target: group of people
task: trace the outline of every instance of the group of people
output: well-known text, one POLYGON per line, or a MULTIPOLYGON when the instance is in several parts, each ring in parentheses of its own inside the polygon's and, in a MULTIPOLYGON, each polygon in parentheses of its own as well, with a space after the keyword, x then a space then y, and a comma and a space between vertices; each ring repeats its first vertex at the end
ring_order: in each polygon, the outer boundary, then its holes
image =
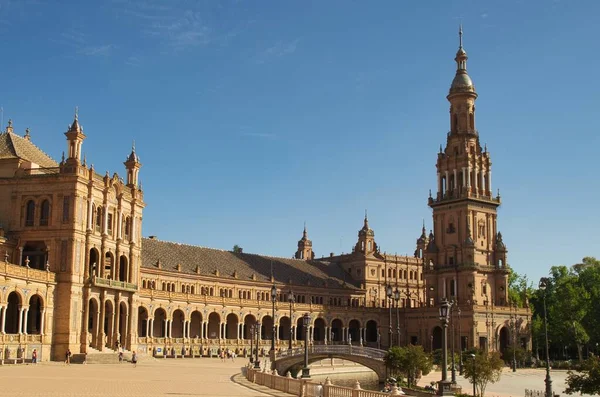
POLYGON ((220 353, 219 354, 220 357, 222 362, 224 362, 227 360, 225 359, 230 359, 234 362, 237 355, 235 352, 229 349, 221 349, 220 353))

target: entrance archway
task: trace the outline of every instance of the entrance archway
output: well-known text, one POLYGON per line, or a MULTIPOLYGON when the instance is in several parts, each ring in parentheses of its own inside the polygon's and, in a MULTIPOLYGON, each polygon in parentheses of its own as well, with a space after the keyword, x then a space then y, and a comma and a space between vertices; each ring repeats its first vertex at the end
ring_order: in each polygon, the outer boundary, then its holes
POLYGON ((314 323, 313 336, 313 341, 316 342, 324 342, 325 334, 325 320, 322 318, 317 318, 314 323))
POLYGON ((333 342, 342 342, 343 340, 343 325, 341 320, 340 319, 336 319, 332 321, 331 326, 330 335, 332 343, 333 342))
POLYGON ((31 297, 29 301, 29 308, 27 316, 27 334, 42 334, 42 315, 43 307, 42 300, 40 296, 36 294, 31 297))
POLYGON ((191 313, 190 335, 188 336, 195 338, 200 338, 202 335, 202 316, 200 312, 199 311, 195 311, 191 313))
POLYGON ((256 317, 253 315, 246 315, 244 319, 243 332, 243 339, 248 340, 252 338, 251 331, 251 326, 256 323, 256 317))
POLYGON ((366 342, 371 343, 377 343, 378 341, 378 331, 377 322, 373 320, 369 320, 366 324, 366 342))
POLYGON ((184 326, 185 316, 182 310, 178 309, 173 312, 172 326, 171 330, 172 334, 170 337, 175 338, 183 338, 183 332, 184 326))
POLYGON ((500 352, 503 356, 504 354, 506 349, 511 346, 510 339, 509 335, 510 337, 509 331, 507 327, 502 327, 500 330, 499 334, 500 352))
POLYGON ((127 342, 128 320, 129 313, 128 312, 128 305, 124 302, 120 302, 119 307, 119 321, 118 340, 119 346, 127 348, 128 346, 127 342))
POLYGON ((106 300, 105 303, 103 324, 103 328, 105 337, 105 340, 101 343, 106 347, 112 348, 114 344, 113 339, 114 315, 113 304, 111 300, 106 300))
POLYGON ((7 334, 16 334, 20 333, 19 326, 20 326, 19 315, 19 308, 21 305, 21 301, 20 297, 18 293, 13 291, 9 294, 7 303, 5 320, 4 329, 7 334))
POLYGON ((95 298, 91 298, 88 302, 88 317, 87 322, 88 340, 87 342, 90 347, 97 347, 98 332, 99 308, 98 302, 95 298))
POLYGON ((164 308, 158 308, 155 312, 153 318, 152 335, 155 337, 159 337, 163 338, 166 337, 166 326, 165 321, 167 317, 164 308))
POLYGON ((284 316, 280 318, 279 327, 278 338, 281 340, 289 340, 291 335, 291 321, 289 317, 285 316, 284 316))
POLYGON ((213 312, 209 315, 208 320, 208 333, 207 338, 210 339, 220 339, 221 335, 220 334, 220 317, 218 313, 214 312, 213 312))
POLYGON ((148 336, 147 332, 148 328, 148 312, 145 307, 141 306, 139 307, 138 308, 138 335, 141 337, 146 337, 148 336))
POLYGON ((261 339, 264 340, 271 340, 273 333, 273 321, 272 317, 267 315, 262 318, 261 335, 261 339))
POLYGON ((226 318, 226 322, 225 339, 237 339, 238 335, 237 334, 238 325, 239 323, 237 315, 233 313, 230 313, 226 318))
POLYGON ((360 323, 358 320, 354 319, 349 322, 349 330, 350 340, 352 343, 359 344, 361 343, 360 327, 360 323))

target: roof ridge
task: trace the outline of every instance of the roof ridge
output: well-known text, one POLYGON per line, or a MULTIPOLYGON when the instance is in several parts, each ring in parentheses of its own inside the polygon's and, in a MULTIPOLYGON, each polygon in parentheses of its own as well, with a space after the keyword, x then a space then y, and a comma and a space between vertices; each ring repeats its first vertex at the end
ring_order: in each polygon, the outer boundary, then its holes
MULTIPOLYGON (((187 246, 196 248, 200 248, 213 250, 223 252, 233 253, 233 251, 219 248, 208 247, 204 246, 186 243, 176 242, 172 241, 162 240, 155 238, 144 237, 141 239, 146 240, 155 241, 172 244, 182 246, 187 246)), ((252 253, 242 252, 243 255, 250 255, 259 256, 267 258, 276 259, 295 260, 301 262, 308 262, 307 260, 292 258, 272 256, 263 254, 252 253)))

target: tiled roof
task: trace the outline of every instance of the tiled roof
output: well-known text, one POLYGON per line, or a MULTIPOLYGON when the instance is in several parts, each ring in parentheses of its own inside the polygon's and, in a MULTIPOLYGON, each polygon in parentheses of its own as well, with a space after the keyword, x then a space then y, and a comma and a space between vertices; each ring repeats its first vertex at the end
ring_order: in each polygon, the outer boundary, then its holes
POLYGON ((289 283, 313 287, 344 288, 357 289, 357 283, 336 264, 331 264, 315 260, 311 261, 272 257, 261 255, 235 252, 162 241, 152 238, 142 238, 142 268, 157 268, 157 262, 160 261, 161 269, 176 273, 177 266, 181 265, 181 273, 195 273, 198 266, 200 275, 215 276, 217 269, 221 278, 234 280, 234 272, 239 280, 251 281, 254 274, 256 281, 269 282, 271 275, 271 263, 275 280, 279 283, 289 283))
POLYGON ((5 132, 0 134, 0 159, 18 158, 32 162, 46 168, 53 167, 57 167, 59 164, 30 141, 18 135, 11 132, 5 132))

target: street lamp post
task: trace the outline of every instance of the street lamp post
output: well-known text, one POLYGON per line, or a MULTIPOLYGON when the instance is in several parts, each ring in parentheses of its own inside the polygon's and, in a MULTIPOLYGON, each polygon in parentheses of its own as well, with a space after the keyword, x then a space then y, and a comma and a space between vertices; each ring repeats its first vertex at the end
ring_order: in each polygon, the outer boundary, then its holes
POLYGON ((400 331, 399 310, 400 291, 397 287, 394 292, 394 298, 396 305, 397 328, 397 344, 400 345, 401 338, 399 337, 401 336, 400 331))
POLYGON ((295 297, 292 291, 290 290, 288 294, 288 297, 290 314, 289 319, 290 317, 290 326, 289 345, 289 350, 293 349, 292 348, 292 336, 293 332, 292 313, 292 304, 295 303, 295 297))
POLYGON ((250 333, 251 339, 250 337, 251 345, 249 361, 251 363, 253 363, 254 351, 253 347, 254 337, 254 332, 255 332, 254 328, 254 324, 251 324, 250 327, 250 333))
POLYGON ((546 376, 545 380, 546 388, 546 397, 553 397, 552 388, 552 382, 550 374, 549 353, 548 333, 547 328, 547 321, 546 298, 546 290, 548 283, 549 279, 544 277, 540 279, 539 288, 543 293, 544 321, 545 342, 546 358, 546 376))
POLYGON ((308 366, 308 343, 309 335, 310 315, 306 312, 303 317, 303 323, 305 336, 304 339, 305 339, 304 343, 305 347, 304 362, 304 366, 302 369, 302 373, 301 378, 310 378, 310 369, 308 366))
POLYGON ((393 347, 392 320, 392 298, 393 294, 391 285, 386 286, 386 294, 388 299, 387 299, 389 310, 389 347, 393 347))
POLYGON ((457 306, 458 323, 459 331, 458 330, 459 336, 459 352, 460 350, 459 359, 459 373, 462 377, 463 373, 463 346, 462 342, 461 321, 461 312, 460 307, 457 306))
POLYGON ((255 332, 254 333, 256 337, 256 348, 255 353, 254 368, 256 369, 260 369, 260 363, 258 358, 259 342, 261 327, 261 326, 257 321, 254 325, 255 332))
POLYGON ((455 301, 451 301, 450 312, 451 316, 450 321, 451 319, 451 336, 452 340, 451 345, 451 380, 452 384, 456 384, 456 380, 455 357, 455 330, 454 311, 454 307, 455 301))
POLYGON ((515 313, 514 317, 511 313, 510 322, 510 326, 512 334, 512 357, 512 372, 516 372, 516 331, 517 327, 516 320, 516 303, 515 305, 515 313))
POLYGON ((443 330, 442 337, 442 378, 439 382, 438 395, 452 395, 451 388, 451 383, 447 379, 447 366, 448 362, 447 357, 448 344, 447 337, 447 331, 449 319, 449 312, 451 308, 451 303, 444 298, 441 303, 439 310, 440 319, 442 326, 443 330))
POLYGON ((277 290, 275 285, 273 285, 271 289, 272 311, 272 328, 271 343, 271 347, 270 351, 273 352, 275 351, 275 334, 276 330, 275 321, 275 304, 277 297, 277 290))
POLYGON ((473 361, 473 397, 476 397, 476 369, 475 367, 476 363, 475 359, 476 355, 474 354, 470 354, 471 357, 473 361))

